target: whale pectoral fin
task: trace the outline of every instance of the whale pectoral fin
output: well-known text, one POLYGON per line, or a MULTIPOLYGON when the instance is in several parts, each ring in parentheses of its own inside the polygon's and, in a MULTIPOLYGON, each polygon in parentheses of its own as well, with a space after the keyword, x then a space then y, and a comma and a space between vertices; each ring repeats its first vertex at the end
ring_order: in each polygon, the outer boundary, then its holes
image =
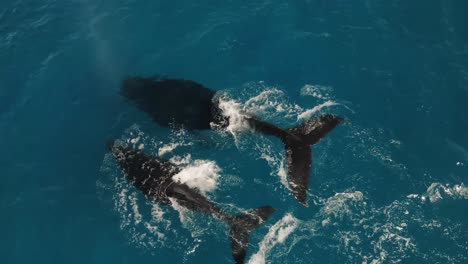
POLYGON ((288 167, 288 175, 291 188, 296 199, 304 205, 308 207, 307 198, 307 192, 309 187, 310 175, 312 163, 312 152, 311 148, 307 145, 290 144, 286 144, 286 160, 288 167))
POLYGON ((231 228, 230 231, 232 254, 236 264, 243 264, 246 256, 250 235, 256 227, 266 221, 275 210, 275 209, 270 206, 264 206, 256 209, 251 210, 246 214, 233 217, 230 221, 231 228))

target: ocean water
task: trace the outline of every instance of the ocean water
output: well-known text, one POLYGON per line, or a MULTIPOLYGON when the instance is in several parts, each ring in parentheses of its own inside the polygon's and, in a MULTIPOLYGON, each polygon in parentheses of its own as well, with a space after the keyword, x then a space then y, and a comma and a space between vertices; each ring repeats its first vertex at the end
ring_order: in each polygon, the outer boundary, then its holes
POLYGON ((232 1, 54 0, 1 0, 0 12, 0 263, 232 263, 227 226, 211 217, 185 210, 176 204, 165 206, 150 203, 127 182, 106 149, 106 141, 119 138, 148 152, 171 160, 186 168, 181 178, 190 182, 226 210, 249 209, 268 204, 276 208, 275 214, 252 235, 246 263, 468 263, 468 257, 468 37, 468 2, 461 0, 289 0, 232 1), (236 124, 223 131, 188 131, 161 127, 118 95, 121 82, 128 75, 150 76, 156 74, 195 80, 225 95, 227 111, 245 110, 281 127, 292 127, 319 113, 335 113, 347 120, 313 148, 313 165, 308 208, 302 206, 292 197, 285 180, 284 147, 277 139, 241 131, 236 124))

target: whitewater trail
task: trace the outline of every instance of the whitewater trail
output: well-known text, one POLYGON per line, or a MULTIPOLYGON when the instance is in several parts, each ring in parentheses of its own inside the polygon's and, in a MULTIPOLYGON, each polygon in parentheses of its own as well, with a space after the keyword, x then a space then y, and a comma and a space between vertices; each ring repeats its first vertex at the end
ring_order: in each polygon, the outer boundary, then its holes
POLYGON ((293 233, 300 224, 300 221, 292 215, 293 214, 288 213, 271 227, 270 228, 267 234, 260 243, 258 252, 253 255, 252 256, 247 264, 266 264, 266 258, 271 250, 278 244, 284 244, 289 236, 293 233))

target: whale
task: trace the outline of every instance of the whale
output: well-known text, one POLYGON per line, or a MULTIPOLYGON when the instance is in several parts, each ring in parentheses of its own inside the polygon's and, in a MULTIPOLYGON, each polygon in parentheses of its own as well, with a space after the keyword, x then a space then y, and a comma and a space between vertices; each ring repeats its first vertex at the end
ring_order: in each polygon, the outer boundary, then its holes
MULTIPOLYGON (((120 94, 135 105, 139 109, 147 113, 158 125, 169 127, 176 125, 192 130, 200 130, 211 129, 214 124, 219 124, 223 127, 229 125, 229 118, 223 115, 220 105, 220 101, 217 92, 191 80, 173 79, 162 77, 149 78, 136 76, 129 76, 123 80, 120 94)), ((279 138, 285 146, 288 186, 296 199, 304 206, 308 206, 307 195, 309 188, 312 165, 312 151, 311 146, 316 144, 345 119, 334 114, 325 114, 315 117, 295 127, 287 129, 280 128, 253 115, 242 113, 243 121, 254 131, 279 138)))
POLYGON ((228 224, 230 228, 229 236, 231 241, 232 256, 236 264, 240 264, 244 263, 249 242, 249 238, 254 229, 266 221, 276 210, 269 205, 250 210, 243 214, 237 215, 232 215, 225 212, 213 202, 195 189, 191 188, 187 185, 174 180, 173 176, 180 172, 182 169, 168 161, 163 160, 158 157, 150 155, 141 150, 134 149, 118 141, 108 143, 108 148, 122 170, 125 177, 129 182, 145 195, 146 198, 152 202, 169 205, 174 201, 179 205, 191 210, 212 215, 216 218, 228 224))

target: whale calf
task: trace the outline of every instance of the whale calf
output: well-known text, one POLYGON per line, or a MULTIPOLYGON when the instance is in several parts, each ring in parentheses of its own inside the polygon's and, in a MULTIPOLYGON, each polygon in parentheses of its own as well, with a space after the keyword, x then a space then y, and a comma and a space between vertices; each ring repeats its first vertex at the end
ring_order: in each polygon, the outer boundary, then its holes
POLYGON ((209 200, 196 190, 191 188, 185 184, 174 181, 172 177, 182 170, 170 162, 162 160, 157 157, 149 155, 140 150, 136 150, 127 146, 113 142, 108 145, 109 149, 123 171, 127 180, 143 193, 148 200, 163 204, 170 204, 172 198, 180 205, 188 209, 210 214, 219 219, 227 223, 230 227, 230 232, 232 255, 236 264, 240 264, 244 262, 249 242, 250 235, 255 228, 268 219, 275 209, 270 206, 265 206, 249 211, 245 214, 235 216, 226 213, 214 203, 209 200))
MULTIPOLYGON (((210 129, 213 123, 227 124, 230 120, 223 115, 219 105, 219 101, 216 96, 216 92, 200 84, 190 80, 159 78, 147 78, 134 76, 124 79, 121 91, 121 95, 133 102, 137 107, 151 116, 154 121, 163 126, 168 126, 172 124, 181 125, 188 129, 210 129)), ((276 126, 249 114, 243 113, 242 118, 255 131, 280 138, 285 145, 288 182, 295 197, 303 205, 308 206, 307 198, 312 164, 312 151, 310 147, 318 142, 345 119, 338 116, 329 114, 317 116, 293 128, 287 129, 282 129, 276 126)))

